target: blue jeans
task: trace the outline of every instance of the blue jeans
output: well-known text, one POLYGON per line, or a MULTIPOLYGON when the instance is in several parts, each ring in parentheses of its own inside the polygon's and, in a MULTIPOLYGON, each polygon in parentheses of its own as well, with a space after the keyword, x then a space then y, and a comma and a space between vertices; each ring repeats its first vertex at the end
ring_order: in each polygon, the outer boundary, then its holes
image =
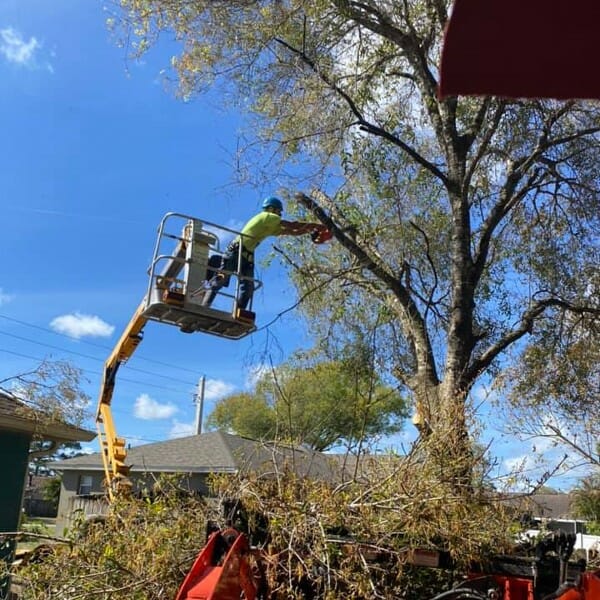
MULTIPOLYGON (((238 308, 246 309, 252 298, 254 290, 254 257, 252 252, 247 251, 242 248, 241 262, 239 276, 240 276, 239 293, 237 300, 238 308)), ((202 304, 207 307, 211 305, 220 289, 228 285, 230 278, 229 273, 218 273, 209 280, 208 285, 209 289, 205 295, 202 304)), ((238 266, 239 248, 236 243, 232 243, 228 247, 226 252, 223 256, 221 262, 220 269, 225 271, 236 272, 238 266)))

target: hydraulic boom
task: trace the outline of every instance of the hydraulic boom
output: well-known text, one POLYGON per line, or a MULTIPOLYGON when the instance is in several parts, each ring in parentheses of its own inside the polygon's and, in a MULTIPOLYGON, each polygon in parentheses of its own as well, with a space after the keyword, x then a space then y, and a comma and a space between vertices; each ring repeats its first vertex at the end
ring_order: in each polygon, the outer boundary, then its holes
MULTIPOLYGON (((117 435, 111 411, 111 405, 117 373, 121 365, 130 359, 143 338, 143 329, 149 320, 177 326, 185 333, 202 332, 230 339, 240 339, 256 330, 254 319, 242 318, 237 306, 238 288, 243 277, 240 273, 241 256, 238 261, 238 268, 232 272, 220 269, 222 249, 227 242, 240 233, 233 230, 177 213, 168 213, 161 221, 152 261, 149 270, 149 281, 146 295, 136 310, 105 364, 100 390, 96 420, 108 491, 111 498, 122 483, 130 483, 128 478, 130 467, 125 462, 127 454, 125 440, 117 435), (203 306, 202 302, 206 288, 206 282, 217 273, 236 281, 236 289, 231 293, 220 291, 220 297, 209 307, 203 306), (175 234, 172 230, 173 225, 182 227, 175 234), (166 245, 172 246, 170 250, 165 250, 166 245)), ((255 288, 260 286, 260 281, 251 280, 255 288)))

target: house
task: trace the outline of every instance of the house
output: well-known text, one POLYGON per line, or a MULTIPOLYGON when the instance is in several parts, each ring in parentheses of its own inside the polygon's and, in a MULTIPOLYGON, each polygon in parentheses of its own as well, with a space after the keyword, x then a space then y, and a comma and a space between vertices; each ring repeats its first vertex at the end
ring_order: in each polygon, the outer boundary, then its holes
MULTIPOLYGON (((0 475, 3 483, 0 487, 0 532, 14 532, 18 530, 22 506, 25 483, 30 457, 30 444, 34 438, 49 442, 47 452, 51 453, 56 446, 64 442, 89 441, 95 438, 95 433, 66 424, 30 407, 24 402, 10 393, 0 390, 0 454, 1 458, 0 475)), ((0 560, 11 560, 14 550, 14 539, 10 538, 7 543, 0 543, 0 560)), ((0 597, 4 597, 8 586, 8 578, 0 579, 0 597)))
POLYGON ((522 498, 519 503, 521 511, 529 521, 538 526, 542 526, 546 529, 552 531, 561 530, 567 533, 581 533, 584 528, 584 521, 575 517, 573 503, 573 495, 566 493, 536 493, 536 494, 522 498))
POLYGON ((582 554, 589 561, 592 552, 597 552, 600 548, 600 536, 586 534, 586 521, 576 517, 573 504, 574 494, 563 493, 547 494, 539 493, 526 497, 521 497, 516 504, 531 528, 525 532, 525 537, 536 537, 543 531, 551 532, 560 531, 570 534, 575 534, 575 540, 574 549, 582 554))
MULTIPOLYGON (((338 481, 345 474, 339 463, 327 455, 301 446, 294 447, 278 443, 262 442, 219 431, 215 431, 129 448, 126 461, 130 468, 130 478, 135 490, 150 486, 160 473, 184 473, 187 477, 187 484, 190 489, 204 495, 209 493, 207 478, 210 473, 242 473, 247 472, 274 473, 285 468, 293 469, 299 476, 338 481)), ((50 467, 62 473, 62 481, 56 527, 57 535, 61 535, 70 526, 77 511, 84 511, 85 515, 103 513, 106 508, 103 465, 101 455, 97 453, 50 463, 50 467)))

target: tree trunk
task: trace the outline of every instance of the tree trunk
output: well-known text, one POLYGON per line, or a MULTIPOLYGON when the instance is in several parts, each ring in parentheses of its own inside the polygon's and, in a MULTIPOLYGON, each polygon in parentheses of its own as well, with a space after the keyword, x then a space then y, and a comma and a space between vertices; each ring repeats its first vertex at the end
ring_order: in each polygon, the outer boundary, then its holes
POLYGON ((458 392, 443 382, 435 386, 423 385, 415 389, 416 407, 412 422, 419 430, 424 452, 437 467, 441 482, 449 484, 455 493, 463 495, 471 492, 472 473, 474 466, 472 449, 466 420, 465 393, 458 392))

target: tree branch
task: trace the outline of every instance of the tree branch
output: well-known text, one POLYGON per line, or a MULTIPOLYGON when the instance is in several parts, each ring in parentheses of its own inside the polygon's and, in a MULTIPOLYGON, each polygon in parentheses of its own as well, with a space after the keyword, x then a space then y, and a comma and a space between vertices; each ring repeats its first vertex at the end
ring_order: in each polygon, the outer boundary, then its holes
POLYGON ((274 40, 296 56, 306 65, 332 90, 343 99, 356 119, 355 125, 357 125, 364 131, 382 138, 400 148, 416 162, 429 171, 446 186, 448 182, 446 175, 432 163, 427 160, 412 147, 402 140, 388 131, 379 126, 368 121, 350 96, 330 79, 326 74, 321 71, 314 61, 313 61, 300 50, 292 46, 280 38, 274 38, 274 40))
MULTIPOLYGON (((515 193, 518 183, 525 175, 529 168, 542 158, 542 154, 549 149, 599 132, 600 126, 581 130, 575 134, 549 139, 552 127, 562 116, 568 112, 567 106, 563 106, 548 115, 542 128, 534 148, 528 155, 517 160, 512 163, 506 178, 499 200, 493 208, 484 223, 477 252, 474 258, 475 268, 473 272, 474 284, 476 284, 482 272, 486 262, 493 233, 504 218, 517 203, 521 199, 529 192, 539 173, 535 172, 517 194, 515 193)), ((496 118, 502 116, 496 113, 496 118)), ((566 103, 569 107, 572 103, 566 103)))
POLYGON ((579 306, 557 298, 549 298, 544 300, 536 301, 523 314, 519 326, 508 332, 481 354, 479 358, 473 361, 465 376, 467 381, 473 380, 483 371, 507 348, 525 335, 531 333, 536 320, 541 315, 549 308, 556 307, 575 314, 590 314, 596 316, 600 316, 600 309, 587 306, 579 306))
POLYGON ((426 320, 429 309, 434 306, 433 297, 438 286, 439 281, 437 271, 432 257, 430 253, 430 245, 429 238, 425 231, 420 228, 413 220, 409 221, 410 225, 420 233, 425 242, 427 259, 434 277, 434 283, 430 290, 428 297, 425 301, 426 307, 423 318, 426 320))
POLYGON ((561 441, 560 442, 569 447, 578 454, 587 460, 590 464, 594 464, 600 467, 600 455, 595 455, 578 444, 573 440, 568 437, 555 425, 551 423, 544 423, 545 427, 552 432, 552 436, 546 434, 538 436, 540 437, 553 437, 561 441))
POLYGON ((421 374, 427 373, 428 380, 438 382, 435 365, 435 361, 426 325, 418 308, 406 287, 386 268, 368 254, 330 218, 314 199, 298 191, 294 197, 299 203, 316 216, 318 220, 328 227, 338 242, 360 261, 361 266, 371 272, 391 290, 402 309, 400 315, 405 335, 414 345, 418 369, 421 374))
MULTIPOLYGON (((477 147, 477 151, 474 157, 470 162, 464 178, 465 186, 469 185, 474 173, 480 162, 488 150, 490 143, 498 128, 505 111, 507 103, 506 101, 500 101, 497 106, 491 119, 485 120, 487 126, 482 138, 477 147)), ((469 130, 469 138, 474 139, 481 129, 491 101, 491 99, 486 98, 483 102, 473 123, 469 130)))

